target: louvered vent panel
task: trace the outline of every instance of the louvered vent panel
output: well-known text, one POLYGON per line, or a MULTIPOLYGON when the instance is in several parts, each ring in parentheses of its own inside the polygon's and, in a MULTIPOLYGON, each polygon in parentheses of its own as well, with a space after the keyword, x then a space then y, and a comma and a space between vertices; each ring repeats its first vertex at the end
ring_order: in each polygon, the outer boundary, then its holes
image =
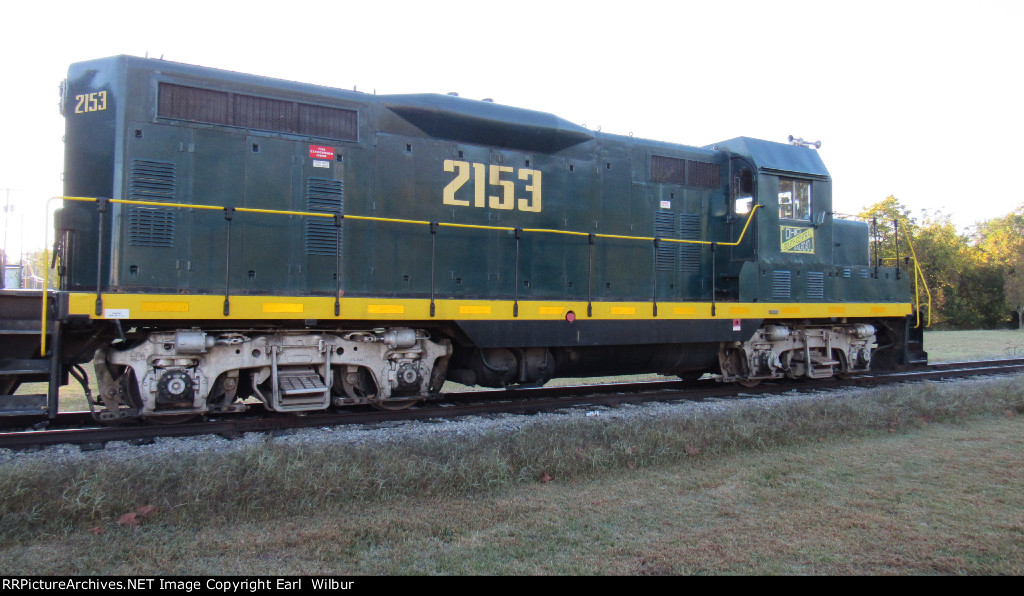
MULTIPOLYGON (((336 228, 333 218, 306 217, 305 228, 306 255, 335 256, 343 238, 344 222, 340 230, 336 228)), ((337 213, 344 214, 344 192, 343 181, 317 178, 308 178, 307 183, 307 210, 311 212, 337 213)))
POLYGON ((174 214, 172 210, 168 208, 148 207, 133 205, 128 215, 129 235, 129 245, 134 246, 173 248, 175 223, 174 214))
POLYGON ((868 269, 861 269, 860 272, 860 277, 866 279, 870 277, 870 273, 868 269))
POLYGON ((807 298, 812 299, 824 299, 824 272, 807 272, 807 298))
POLYGON ((176 176, 176 169, 174 163, 143 160, 133 160, 130 167, 129 199, 139 201, 154 201, 171 202, 175 199, 176 176))
MULTIPOLYGON (((163 202, 174 202, 176 198, 176 169, 174 163, 145 160, 132 160, 129 170, 128 198, 134 201, 163 202)), ((169 248, 174 247, 175 213, 174 208, 130 205, 128 209, 128 238, 130 246, 164 247, 169 248)))
MULTIPOLYGON (((701 269, 701 245, 685 243, 679 246, 679 271, 686 273, 699 273, 701 269)), ((693 214, 679 214, 679 239, 699 240, 701 232, 701 221, 700 216, 693 214)))
MULTIPOLYGON (((666 211, 659 211, 655 213, 654 232, 655 237, 662 238, 676 238, 675 233, 675 213, 666 211)), ((656 256, 656 265, 658 271, 672 271, 675 267, 675 254, 677 243, 663 242, 658 245, 656 256)))
POLYGON ((786 271, 777 270, 773 272, 772 285, 772 298, 789 298, 792 296, 791 285, 791 271, 786 271))
POLYGON ((847 268, 846 267, 843 271, 843 278, 851 278, 852 274, 851 269, 847 268))

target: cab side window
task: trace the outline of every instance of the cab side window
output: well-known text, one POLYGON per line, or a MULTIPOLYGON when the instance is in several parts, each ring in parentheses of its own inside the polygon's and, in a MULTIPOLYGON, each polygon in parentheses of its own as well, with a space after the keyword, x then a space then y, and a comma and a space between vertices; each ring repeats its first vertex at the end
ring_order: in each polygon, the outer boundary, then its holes
POLYGON ((811 182, 802 180, 780 178, 778 198, 779 204, 779 218, 794 220, 811 220, 811 182))
POLYGON ((753 203, 754 188, 753 175, 750 169, 744 168, 739 171, 734 180, 732 187, 732 195, 735 215, 744 215, 749 214, 752 209, 753 203))

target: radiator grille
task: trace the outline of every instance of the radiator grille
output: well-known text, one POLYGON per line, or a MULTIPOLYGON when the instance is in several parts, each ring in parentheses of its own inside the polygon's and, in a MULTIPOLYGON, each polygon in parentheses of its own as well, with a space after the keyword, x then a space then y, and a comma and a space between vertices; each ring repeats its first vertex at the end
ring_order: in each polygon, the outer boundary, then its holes
MULTIPOLYGON (((305 219, 305 249, 307 255, 336 256, 343 239, 344 227, 343 221, 341 228, 336 228, 333 218, 309 217, 308 215, 305 219)), ((343 181, 318 178, 308 178, 306 188, 307 210, 311 212, 335 213, 344 214, 344 190, 343 181)))
POLYGON ((234 98, 234 118, 232 124, 245 128, 287 132, 295 132, 292 124, 295 120, 294 108, 295 104, 291 102, 246 95, 236 94, 234 98))
POLYGON ((651 155, 651 179, 655 182, 666 183, 685 184, 686 165, 686 161, 682 159, 656 155, 651 155))
POLYGON ((716 188, 720 186, 720 169, 719 164, 693 161, 688 161, 688 173, 687 177, 689 185, 704 188, 716 188))
POLYGON ((303 135, 318 136, 354 141, 358 139, 357 116, 356 111, 299 103, 296 127, 296 132, 303 135))
POLYGON ((721 186, 720 165, 716 163, 702 162, 657 155, 651 155, 651 181, 658 183, 669 183, 711 189, 721 186))
MULTIPOLYGON (((145 160, 133 160, 129 169, 128 198, 133 201, 162 202, 174 202, 176 193, 176 169, 174 163, 145 160)), ((174 247, 175 215, 173 208, 130 205, 128 209, 128 240, 130 246, 140 246, 170 248, 174 247)))
POLYGON ((192 87, 160 83, 158 91, 158 114, 162 117, 218 124, 228 124, 230 120, 230 111, 231 101, 230 94, 224 92, 192 87))
POLYGON ((358 113, 354 110, 323 106, 236 93, 232 93, 160 82, 158 94, 158 116, 166 118, 241 127, 251 129, 295 134, 351 141, 358 141, 358 113))

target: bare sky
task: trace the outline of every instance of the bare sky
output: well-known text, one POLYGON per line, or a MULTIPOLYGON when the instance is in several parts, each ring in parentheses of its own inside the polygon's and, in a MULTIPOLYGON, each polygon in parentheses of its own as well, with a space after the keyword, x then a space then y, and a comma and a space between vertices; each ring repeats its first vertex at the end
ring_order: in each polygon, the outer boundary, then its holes
POLYGON ((960 226, 1008 213, 1024 203, 1019 172, 1023 158, 1024 3, 1017 0, 960 2, 891 0, 858 2, 558 1, 349 2, 182 1, 159 3, 109 1, 3 4, 4 26, 0 42, 0 207, 9 195, 15 208, 8 224, 10 253, 43 246, 43 203, 61 191, 63 121, 57 111, 58 85, 72 62, 118 54, 145 55, 205 66, 376 93, 449 92, 552 113, 592 129, 700 146, 742 135, 784 142, 790 134, 823 143, 820 154, 833 177, 836 211, 853 212, 893 194, 917 213, 940 208, 960 226))

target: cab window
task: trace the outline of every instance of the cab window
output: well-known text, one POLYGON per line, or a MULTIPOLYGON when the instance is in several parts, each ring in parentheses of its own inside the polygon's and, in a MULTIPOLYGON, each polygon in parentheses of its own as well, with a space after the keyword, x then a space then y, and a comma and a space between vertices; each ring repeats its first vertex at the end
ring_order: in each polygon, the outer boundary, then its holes
POLYGON ((810 181, 780 178, 778 198, 779 204, 779 219, 811 220, 811 185, 810 181))
POLYGON ((747 168, 742 168, 736 176, 734 180, 732 193, 733 197, 734 213, 737 215, 744 215, 749 214, 753 206, 753 198, 754 190, 753 175, 751 170, 747 168))

